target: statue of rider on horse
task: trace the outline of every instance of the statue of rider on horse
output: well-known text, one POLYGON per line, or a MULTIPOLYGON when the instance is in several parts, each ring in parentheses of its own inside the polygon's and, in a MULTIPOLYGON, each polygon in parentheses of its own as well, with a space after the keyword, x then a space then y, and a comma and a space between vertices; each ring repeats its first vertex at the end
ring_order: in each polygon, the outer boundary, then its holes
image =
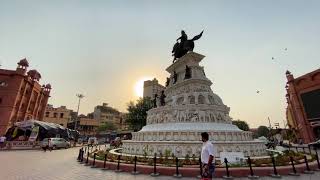
POLYGON ((177 58, 179 58, 186 54, 189 51, 193 51, 194 47, 194 41, 200 39, 203 33, 203 31, 198 35, 189 40, 188 39, 187 35, 182 29, 181 33, 181 37, 178 38, 177 41, 174 46, 172 52, 173 53, 172 56, 174 56, 173 64, 177 58), (179 41, 180 39, 180 43, 179 41))

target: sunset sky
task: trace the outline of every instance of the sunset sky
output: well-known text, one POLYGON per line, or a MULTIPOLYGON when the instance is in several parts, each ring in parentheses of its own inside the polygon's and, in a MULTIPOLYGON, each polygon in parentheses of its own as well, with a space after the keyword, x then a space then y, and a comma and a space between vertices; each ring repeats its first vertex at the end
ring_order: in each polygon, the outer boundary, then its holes
POLYGON ((37 69, 42 75, 41 83, 50 83, 53 88, 49 102, 55 106, 65 105, 69 108, 76 110, 77 104, 77 92, 85 95, 79 111, 85 114, 93 111, 95 106, 104 102, 122 111, 126 111, 126 106, 129 101, 137 99, 136 85, 139 81, 156 77, 163 85, 168 74, 165 70, 172 62, 171 49, 183 28, 190 38, 204 30, 202 38, 196 42, 194 51, 206 56, 200 64, 205 67, 206 76, 213 81, 212 90, 222 98, 224 103, 231 108, 230 117, 247 121, 251 127, 268 124, 267 118, 270 117, 272 124, 278 121, 282 127, 285 116, 285 70, 290 70, 296 78, 320 67, 320 1, 282 0, 267 0, 263 1, 249 0, 189 1, 106 1, 102 0, 84 1, 61 0, 49 1, 41 0, 37 1, 31 0, 26 1, 0 0, 0 68, 15 69, 19 60, 25 57, 29 60, 30 69, 37 69))

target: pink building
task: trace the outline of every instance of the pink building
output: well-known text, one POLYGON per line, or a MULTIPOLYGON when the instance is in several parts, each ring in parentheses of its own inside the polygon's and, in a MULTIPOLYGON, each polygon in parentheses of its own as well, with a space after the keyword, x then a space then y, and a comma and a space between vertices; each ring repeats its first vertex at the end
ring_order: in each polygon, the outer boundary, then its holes
POLYGON ((0 135, 4 134, 8 128, 18 121, 22 121, 30 119, 42 120, 44 115, 50 92, 51 88, 50 84, 40 86, 39 81, 41 77, 40 73, 36 70, 31 70, 27 71, 29 64, 26 59, 21 59, 18 63, 16 70, 12 70, 0 69, 0 135))
POLYGON ((294 130, 297 139, 301 139, 305 143, 309 143, 314 141, 320 138, 320 68, 314 71, 304 75, 297 78, 294 78, 292 74, 288 71, 286 72, 287 82, 286 88, 287 92, 286 99, 287 97, 287 119, 290 129, 294 130))

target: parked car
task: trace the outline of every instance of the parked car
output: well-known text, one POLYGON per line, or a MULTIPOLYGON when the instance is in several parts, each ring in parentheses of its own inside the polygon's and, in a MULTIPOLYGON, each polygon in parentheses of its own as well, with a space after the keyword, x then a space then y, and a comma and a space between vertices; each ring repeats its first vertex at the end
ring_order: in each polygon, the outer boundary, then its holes
POLYGON ((318 149, 320 148, 320 139, 316 141, 308 144, 309 146, 314 147, 318 149))
POLYGON ((98 141, 96 137, 90 137, 88 140, 88 145, 95 146, 93 145, 98 145, 98 141))
POLYGON ((65 148, 70 148, 71 146, 70 142, 65 140, 66 139, 60 138, 47 138, 43 139, 43 140, 41 144, 41 147, 48 147, 48 139, 50 139, 52 144, 52 148, 54 149, 65 148))
POLYGON ((99 138, 98 140, 98 144, 105 144, 106 142, 106 138, 99 138))

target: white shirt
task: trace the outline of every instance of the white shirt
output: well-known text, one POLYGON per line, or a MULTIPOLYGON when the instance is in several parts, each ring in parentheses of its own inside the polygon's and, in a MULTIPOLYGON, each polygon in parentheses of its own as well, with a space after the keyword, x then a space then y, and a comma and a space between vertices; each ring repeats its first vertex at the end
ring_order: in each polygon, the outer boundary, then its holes
MULTIPOLYGON (((207 164, 209 160, 210 155, 212 155, 214 157, 215 155, 214 147, 212 143, 209 141, 205 142, 204 142, 202 147, 201 156, 201 160, 203 164, 207 164)), ((215 158, 213 158, 212 164, 213 163, 215 163, 215 158)))
POLYGON ((0 142, 5 142, 6 138, 5 136, 1 136, 0 138, 0 142))

